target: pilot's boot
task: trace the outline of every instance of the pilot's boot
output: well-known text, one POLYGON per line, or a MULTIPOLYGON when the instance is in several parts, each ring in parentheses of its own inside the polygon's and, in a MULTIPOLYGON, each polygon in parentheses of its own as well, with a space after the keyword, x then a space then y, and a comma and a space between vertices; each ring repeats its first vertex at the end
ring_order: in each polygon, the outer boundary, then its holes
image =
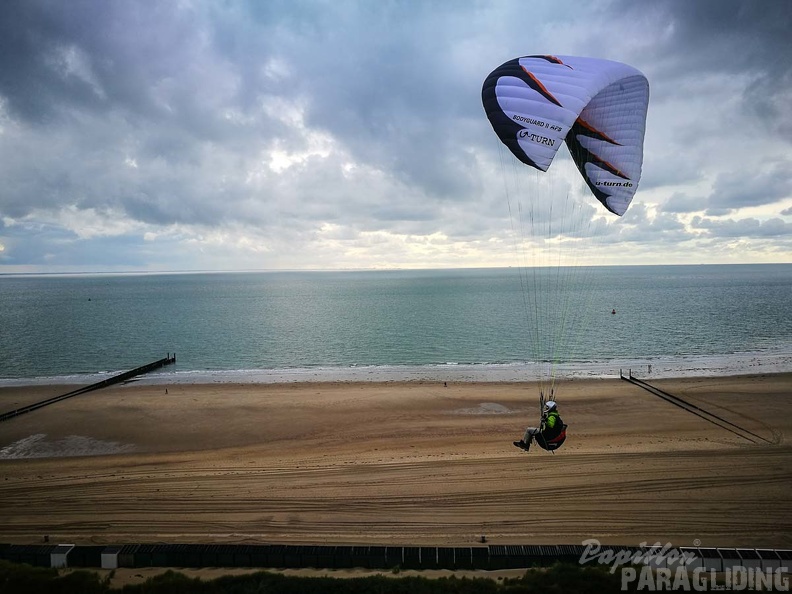
POLYGON ((518 441, 513 442, 513 445, 526 451, 529 451, 530 443, 527 443, 522 440, 518 441))

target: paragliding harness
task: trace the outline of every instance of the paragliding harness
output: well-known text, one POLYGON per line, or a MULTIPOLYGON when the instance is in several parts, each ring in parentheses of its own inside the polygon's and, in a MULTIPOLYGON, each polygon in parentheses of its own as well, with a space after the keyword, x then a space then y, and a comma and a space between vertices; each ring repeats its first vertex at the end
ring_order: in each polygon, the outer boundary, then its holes
POLYGON ((541 434, 537 434, 534 438, 537 444, 543 449, 552 453, 562 445, 566 438, 566 433, 567 425, 562 423, 562 430, 560 434, 552 439, 546 441, 542 438, 541 434))
MULTIPOLYGON (((565 442, 567 425, 562 422, 561 430, 559 434, 551 439, 545 440, 539 432, 534 438, 537 444, 541 448, 552 453, 561 446, 565 442)), ((544 410, 545 400, 544 393, 540 393, 540 402, 541 418, 544 422, 545 414, 544 410)), ((551 390, 551 399, 553 398, 553 394, 551 390)))

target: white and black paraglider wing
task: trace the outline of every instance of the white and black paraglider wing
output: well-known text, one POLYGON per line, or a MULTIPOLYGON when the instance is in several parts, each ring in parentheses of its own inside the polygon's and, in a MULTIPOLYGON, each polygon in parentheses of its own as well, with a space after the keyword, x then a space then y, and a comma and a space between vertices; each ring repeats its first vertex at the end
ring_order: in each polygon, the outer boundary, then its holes
POLYGON ((482 88, 482 100, 486 114, 497 136, 521 162, 546 172, 562 144, 566 142, 574 161, 592 193, 608 210, 618 215, 624 214, 638 187, 643 159, 643 145, 649 94, 647 79, 635 68, 621 63, 593 58, 545 55, 516 58, 497 67, 486 79, 482 88))

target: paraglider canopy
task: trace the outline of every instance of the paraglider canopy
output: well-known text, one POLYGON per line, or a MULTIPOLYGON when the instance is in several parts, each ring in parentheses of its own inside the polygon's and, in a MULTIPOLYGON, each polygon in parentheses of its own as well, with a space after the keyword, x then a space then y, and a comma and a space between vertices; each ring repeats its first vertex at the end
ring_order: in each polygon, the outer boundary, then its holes
POLYGON ((515 58, 499 66, 485 80, 482 90, 482 100, 488 119, 499 138, 520 161, 542 171, 547 171, 561 145, 566 142, 575 163, 594 196, 610 211, 618 215, 624 214, 636 192, 641 173, 645 127, 649 95, 648 82, 642 73, 629 65, 601 59, 566 56, 537 55, 515 58))

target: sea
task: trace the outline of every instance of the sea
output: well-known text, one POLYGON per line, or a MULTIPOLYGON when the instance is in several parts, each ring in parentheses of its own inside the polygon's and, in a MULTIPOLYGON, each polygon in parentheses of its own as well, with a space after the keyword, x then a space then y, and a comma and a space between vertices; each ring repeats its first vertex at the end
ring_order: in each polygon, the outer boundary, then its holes
POLYGON ((792 264, 753 265, 627 266, 577 268, 572 270, 502 268, 494 269, 58 275, 0 275, 0 386, 91 383, 169 355, 176 355, 176 363, 139 378, 140 383, 266 383, 328 381, 534 381, 550 371, 557 378, 617 377, 629 370, 643 377, 721 376, 792 371, 792 264), (566 337, 547 355, 535 347, 544 340, 537 329, 545 325, 566 337))

